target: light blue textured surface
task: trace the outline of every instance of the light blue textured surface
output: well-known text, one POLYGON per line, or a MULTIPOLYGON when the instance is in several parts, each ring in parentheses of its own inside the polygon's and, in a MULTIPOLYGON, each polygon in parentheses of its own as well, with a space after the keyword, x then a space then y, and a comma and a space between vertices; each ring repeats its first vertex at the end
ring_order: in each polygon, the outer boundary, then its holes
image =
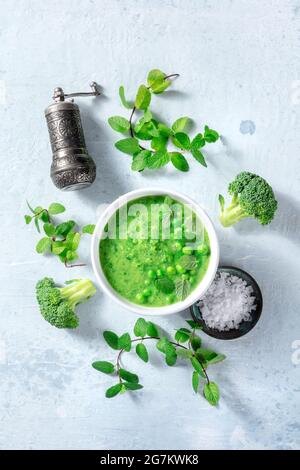
MULTIPOLYGON (((290 0, 237 0, 233 1, 175 0, 1 0, 0 34, 1 222, 0 409, 0 448, 49 449, 189 449, 300 448, 299 402, 300 396, 299 310, 300 298, 299 264, 300 200, 299 121, 300 107, 299 56, 300 2, 290 0), (98 205, 111 200, 125 192, 148 184, 181 190, 201 202, 215 221, 221 245, 222 261, 242 267, 253 275, 262 287, 265 305, 261 322, 246 338, 232 342, 206 341, 227 355, 229 360, 211 370, 211 374, 221 387, 222 397, 219 408, 213 409, 202 398, 191 393, 190 367, 167 368, 154 350, 151 364, 144 366, 133 355, 126 357, 126 366, 139 372, 145 388, 142 392, 107 401, 103 395, 112 378, 97 373, 89 365, 95 359, 113 359, 114 355, 103 343, 101 331, 114 328, 120 333, 132 328, 135 318, 133 314, 120 308, 101 293, 81 309, 81 325, 78 331, 59 331, 44 322, 38 312, 34 296, 34 285, 41 276, 52 275, 59 281, 82 275, 94 277, 89 267, 68 272, 56 259, 40 257, 34 250, 37 234, 23 223, 26 197, 32 204, 45 204, 57 200, 65 203, 69 215, 84 223, 94 223, 98 205), (168 169, 156 173, 135 174, 130 171, 130 159, 114 150, 115 133, 107 127, 107 117, 123 112, 117 97, 118 86, 123 83, 130 95, 144 79, 148 70, 154 67, 182 74, 170 93, 153 99, 153 107, 167 120, 172 121, 180 115, 191 115, 200 127, 207 123, 222 133, 223 141, 208 148, 208 168, 204 169, 193 161, 188 175, 168 169), (51 155, 43 111, 50 102, 54 87, 61 86, 68 92, 85 90, 92 79, 103 85, 104 96, 96 100, 76 100, 81 106, 88 147, 97 162, 98 174, 95 184, 88 190, 64 194, 54 188, 48 175, 51 155), (222 230, 217 221, 217 194, 225 191, 228 181, 242 169, 258 172, 271 181, 279 200, 279 212, 273 224, 267 229, 246 221, 235 229, 222 230)), ((182 324, 184 314, 164 319, 160 324, 170 331, 182 324)), ((89 237, 81 246, 81 258, 89 262, 89 237)))

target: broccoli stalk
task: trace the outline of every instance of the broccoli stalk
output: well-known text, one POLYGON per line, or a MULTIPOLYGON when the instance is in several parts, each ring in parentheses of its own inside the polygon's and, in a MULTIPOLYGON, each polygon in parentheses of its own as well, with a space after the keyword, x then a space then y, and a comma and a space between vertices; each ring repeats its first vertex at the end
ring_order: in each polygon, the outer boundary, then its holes
POLYGON ((88 279, 81 279, 70 281, 67 286, 60 288, 56 286, 54 280, 46 277, 38 282, 36 286, 36 294, 41 313, 45 320, 58 328, 76 328, 79 324, 79 319, 75 312, 75 309, 77 305, 86 301, 96 293, 96 290, 92 282, 88 279))
POLYGON ((252 173, 246 172, 242 172, 229 184, 228 191, 231 196, 232 194, 232 200, 229 206, 225 209, 225 201, 223 196, 219 194, 219 199, 221 210, 219 218, 221 223, 225 228, 233 225, 241 220, 245 218, 255 218, 260 224, 264 225, 269 224, 273 219, 278 206, 271 186, 261 177, 252 173))

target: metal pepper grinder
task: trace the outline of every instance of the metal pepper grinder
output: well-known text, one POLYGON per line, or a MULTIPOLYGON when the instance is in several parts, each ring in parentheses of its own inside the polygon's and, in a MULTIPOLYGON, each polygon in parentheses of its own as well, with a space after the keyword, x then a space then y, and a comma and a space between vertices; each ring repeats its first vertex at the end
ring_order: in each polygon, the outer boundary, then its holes
POLYGON ((92 158, 87 152, 81 120, 79 106, 72 101, 65 101, 65 98, 71 98, 79 96, 98 96, 100 93, 95 82, 91 83, 92 92, 65 94, 61 88, 55 88, 53 97, 54 102, 47 107, 45 112, 52 150, 53 156, 53 161, 51 167, 51 178, 56 187, 62 190, 77 190, 91 185, 95 179, 96 175, 96 166, 92 158))

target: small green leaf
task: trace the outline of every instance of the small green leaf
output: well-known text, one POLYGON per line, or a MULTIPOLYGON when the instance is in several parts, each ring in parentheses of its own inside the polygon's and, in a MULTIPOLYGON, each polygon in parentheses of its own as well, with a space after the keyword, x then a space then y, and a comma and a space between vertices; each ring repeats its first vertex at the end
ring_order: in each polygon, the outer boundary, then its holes
POLYGON ((142 337, 146 336, 147 332, 147 329, 148 325, 145 319, 143 318, 139 318, 136 322, 134 328, 134 334, 138 337, 142 337))
POLYGON ((134 391, 142 389, 144 387, 141 384, 137 383, 123 382, 123 384, 127 390, 134 391))
POLYGON ((45 211, 45 209, 40 206, 37 206, 34 210, 34 214, 37 216, 35 217, 41 219, 42 215, 45 211))
POLYGON ((191 147, 190 139, 188 135, 186 133, 182 132, 177 132, 179 133, 175 133, 172 139, 174 145, 181 149, 189 150, 191 147))
POLYGON ((157 343, 156 346, 159 351, 165 354, 170 343, 168 339, 166 337, 162 337, 157 343))
POLYGON ((25 215, 24 218, 25 218, 25 222, 27 225, 31 223, 30 222, 32 221, 32 216, 28 215, 25 215))
POLYGON ((177 330, 175 334, 175 340, 180 343, 184 343, 188 341, 190 337, 191 333, 191 331, 185 328, 181 328, 177 330))
POLYGON ((192 357, 191 360, 192 365, 197 373, 201 375, 203 374, 203 370, 201 365, 197 358, 196 357, 192 357))
POLYGON ((36 246, 36 249, 37 253, 42 254, 46 254, 44 253, 50 252, 51 245, 51 241, 50 238, 46 237, 42 237, 44 238, 40 239, 36 246))
POLYGON ((169 156, 174 167, 180 171, 187 172, 189 169, 189 165, 186 159, 181 153, 177 152, 169 152, 169 156))
POLYGON ((192 339, 191 340, 191 345, 193 350, 196 351, 201 347, 201 338, 200 338, 197 336, 193 335, 192 339))
POLYGON ((203 329, 202 325, 201 325, 196 322, 192 320, 186 320, 186 321, 190 326, 191 327, 194 329, 198 329, 202 330, 203 329))
POLYGON ((212 129, 210 129, 207 125, 205 126, 204 137, 205 141, 209 143, 215 142, 219 139, 219 135, 218 132, 212 129))
POLYGON ((85 225, 82 229, 82 233, 92 234, 94 233, 95 225, 93 224, 87 224, 89 225, 85 225))
POLYGON ((223 212, 225 207, 225 200, 223 196, 224 195, 219 194, 218 198, 221 210, 221 212, 223 212))
POLYGON ((177 279, 175 282, 175 284, 176 294, 179 300, 184 300, 187 296, 189 293, 190 288, 190 284, 187 280, 183 279, 177 279))
POLYGON ((119 339, 118 343, 118 347, 119 349, 123 349, 128 352, 130 352, 131 348, 131 339, 129 333, 124 333, 119 339))
POLYGON ((113 116, 108 119, 108 122, 111 128, 116 131, 122 133, 129 131, 130 127, 130 124, 128 120, 121 116, 113 116))
POLYGON ((156 283, 156 287, 162 292, 166 294, 169 294, 175 290, 175 286, 174 282, 170 279, 166 277, 162 277, 162 278, 157 279, 155 283, 156 283))
POLYGON ((76 225, 74 221, 70 220, 57 225, 57 226, 55 230, 55 236, 59 236, 66 237, 67 235, 75 226, 76 225))
POLYGON ((144 85, 140 85, 139 89, 138 90, 135 102, 135 106, 136 108, 141 110, 145 110, 148 108, 151 101, 151 94, 147 87, 144 85))
POLYGON ((65 212, 66 209, 65 208, 62 204, 58 203, 53 203, 49 205, 48 211, 50 215, 56 215, 65 212))
POLYGON ((35 226, 38 232, 40 233, 39 221, 38 217, 35 217, 34 220, 35 226))
POLYGON ((191 152, 193 156, 199 163, 205 167, 207 167, 207 165, 205 159, 203 155, 198 149, 192 147, 191 152))
POLYGON ((168 127, 164 124, 162 123, 158 123, 158 131, 161 136, 168 137, 172 136, 174 134, 173 130, 168 127))
POLYGON ((181 267, 187 270, 191 270, 196 268, 197 264, 197 259, 195 256, 191 255, 183 255, 180 259, 179 257, 178 263, 181 267))
POLYGON ((151 91, 155 94, 160 94, 164 92, 171 84, 172 82, 169 80, 165 80, 161 81, 157 81, 151 85, 151 91))
POLYGON ((190 125, 191 123, 191 119, 188 117, 181 117, 174 122, 172 126, 172 130, 176 133, 184 132, 190 125))
POLYGON ((120 86, 119 91, 119 96, 122 103, 124 107, 128 109, 132 109, 133 108, 133 104, 130 103, 126 100, 125 95, 125 91, 123 86, 120 86))
POLYGON ((151 148, 155 150, 167 149, 166 148, 168 138, 160 135, 161 136, 155 137, 153 138, 151 142, 151 148))
POLYGON ((115 350, 118 350, 119 348, 119 344, 118 346, 119 339, 117 335, 114 332, 110 331, 104 331, 103 336, 105 340, 110 347, 115 350))
POLYGON ((134 171, 140 171, 144 170, 147 166, 148 157, 151 155, 151 151, 145 150, 143 150, 133 157, 131 168, 134 171))
POLYGON ((148 73, 147 82, 148 86, 150 87, 156 82, 162 83, 163 82, 166 75, 165 73, 158 69, 153 69, 148 73))
POLYGON ((226 356, 222 354, 217 354, 216 356, 212 358, 207 361, 209 365, 215 364, 223 361, 226 359, 226 356))
POLYGON ((60 255, 61 254, 67 249, 66 246, 65 242, 58 241, 54 241, 53 243, 52 241, 51 249, 52 253, 56 255, 60 255))
POLYGON ((156 152, 149 156, 147 162, 147 167, 151 169, 158 169, 164 166, 168 163, 170 158, 167 152, 163 149, 156 152))
POLYGON ((205 146, 205 140, 202 134, 200 133, 194 137, 194 138, 191 143, 191 148, 196 149, 203 148, 201 147, 205 146))
POLYGON ((106 395, 105 393, 106 398, 110 398, 114 397, 120 393, 122 389, 122 385, 121 383, 117 383, 117 384, 113 386, 106 390, 106 395))
POLYGON ((182 358, 183 359, 189 359, 191 358, 193 354, 191 350, 187 349, 178 348, 177 351, 177 356, 182 358))
POLYGON ((49 223, 45 223, 43 226, 44 231, 47 236, 50 237, 54 236, 55 232, 55 228, 53 224, 49 223))
POLYGON ((192 375, 192 386, 195 393, 199 392, 198 391, 199 383, 199 376, 197 372, 195 370, 192 375))
POLYGON ((143 361, 147 363, 149 361, 149 357, 148 352, 146 347, 143 343, 139 343, 136 347, 136 353, 143 361))
POLYGON ((177 360, 177 355, 175 350, 175 352, 167 351, 165 361, 166 359, 166 364, 169 366, 174 366, 177 360))
POLYGON ((73 251, 77 250, 77 249, 79 245, 81 236, 79 232, 75 232, 73 238, 72 243, 72 247, 71 247, 73 251))
POLYGON ((217 357, 218 355, 217 353, 211 350, 203 348, 198 348, 196 351, 196 355, 198 359, 202 362, 209 362, 217 357))
POLYGON ((152 337, 157 337, 159 336, 159 332, 157 326, 153 323, 149 321, 147 323, 147 335, 151 336, 152 337))
POLYGON ((78 255, 76 251, 72 250, 68 250, 66 253, 66 257, 67 261, 71 261, 70 262, 77 260, 75 259, 78 259, 78 255))
POLYGON ((215 406, 218 404, 220 396, 219 389, 216 383, 212 382, 209 383, 204 385, 204 391, 203 389, 204 396, 209 403, 213 406, 215 406))
POLYGON ((92 362, 92 367, 98 371, 107 374, 112 374, 115 370, 115 368, 113 364, 109 362, 105 361, 98 361, 93 363, 92 362))
POLYGON ((137 139, 133 138, 127 138, 119 140, 115 143, 115 147, 120 151, 127 154, 132 155, 133 155, 141 150, 137 139))
POLYGON ((122 379, 123 379, 127 382, 134 383, 138 383, 139 381, 139 379, 137 375, 130 372, 124 369, 120 368, 119 371, 119 373, 122 379))

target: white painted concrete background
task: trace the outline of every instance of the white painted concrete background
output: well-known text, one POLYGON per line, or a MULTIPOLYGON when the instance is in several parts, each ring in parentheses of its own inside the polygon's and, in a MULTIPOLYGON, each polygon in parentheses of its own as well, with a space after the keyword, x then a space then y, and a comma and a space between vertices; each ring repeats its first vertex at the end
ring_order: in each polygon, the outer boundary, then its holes
MULTIPOLYGON (((0 424, 0 447, 8 449, 191 449, 300 448, 299 402, 300 382, 299 280, 300 180, 299 144, 300 84, 299 64, 300 2, 292 0, 229 0, 215 1, 193 0, 121 0, 1 0, 0 30, 1 206, 0 424), (141 392, 107 401, 103 396, 112 379, 95 372, 89 365, 96 359, 113 359, 113 355, 102 341, 102 330, 114 328, 120 333, 132 328, 136 317, 121 309, 101 293, 81 309, 81 327, 76 331, 59 331, 47 324, 39 315, 34 296, 34 285, 41 276, 52 275, 59 281, 79 275, 93 276, 90 266, 70 273, 56 259, 39 257, 34 250, 37 234, 23 223, 26 197, 32 204, 47 204, 55 200, 63 202, 69 210, 68 214, 84 223, 96 221, 96 207, 132 189, 154 184, 167 188, 179 189, 201 202, 216 222, 221 244, 222 261, 242 267, 254 275, 263 289, 265 307, 261 321, 253 332, 241 340, 224 343, 207 339, 207 343, 228 355, 228 361, 212 369, 211 374, 220 385, 222 398, 219 408, 213 409, 202 398, 192 393, 189 367, 167 368, 153 350, 151 365, 144 366, 132 356, 126 359, 126 365, 138 371, 145 388, 141 392), (153 99, 154 109, 170 122, 180 115, 190 115, 201 128, 206 122, 223 134, 224 144, 211 145, 207 151, 208 169, 193 162, 189 174, 180 174, 170 169, 153 174, 135 174, 130 171, 130 159, 114 150, 115 133, 106 125, 108 116, 123 113, 117 95, 118 85, 123 84, 131 95, 153 67, 182 74, 170 93, 153 99), (64 194, 55 189, 48 176, 51 156, 43 111, 50 102, 54 87, 60 85, 67 91, 85 90, 92 79, 103 85, 104 96, 97 100, 80 100, 88 146, 98 165, 97 181, 89 190, 64 194), (245 222, 235 229, 224 230, 217 223, 217 195, 240 170, 256 171, 271 181, 279 200, 278 216, 269 228, 245 222)), ((159 322, 170 331, 182 324, 183 314, 159 322)), ((89 262, 89 242, 82 242, 81 257, 89 262)))

